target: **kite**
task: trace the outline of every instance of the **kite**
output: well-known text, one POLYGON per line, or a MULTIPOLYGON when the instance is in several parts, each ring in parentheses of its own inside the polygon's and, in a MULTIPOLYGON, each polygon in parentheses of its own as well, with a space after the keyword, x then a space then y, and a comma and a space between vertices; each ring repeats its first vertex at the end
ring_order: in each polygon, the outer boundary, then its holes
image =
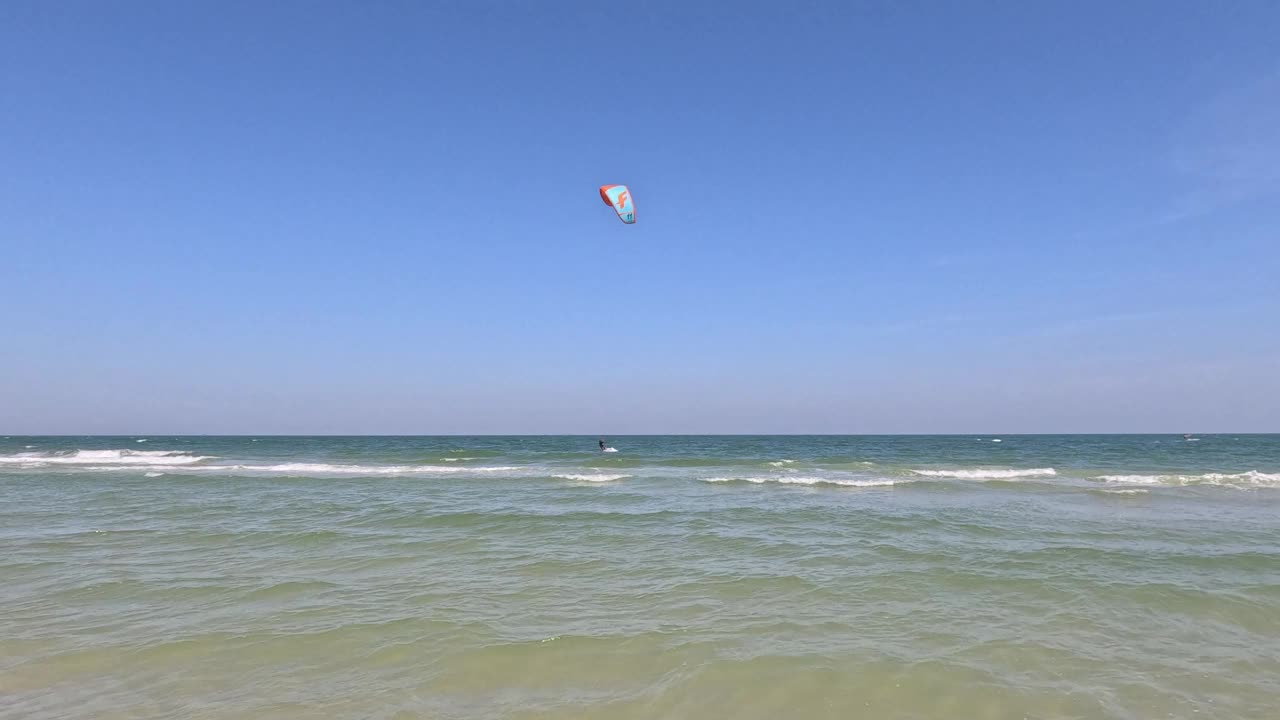
POLYGON ((626 224, 635 224, 635 210, 630 191, 626 185, 602 185, 599 190, 600 196, 604 203, 612 207, 622 222, 626 224))

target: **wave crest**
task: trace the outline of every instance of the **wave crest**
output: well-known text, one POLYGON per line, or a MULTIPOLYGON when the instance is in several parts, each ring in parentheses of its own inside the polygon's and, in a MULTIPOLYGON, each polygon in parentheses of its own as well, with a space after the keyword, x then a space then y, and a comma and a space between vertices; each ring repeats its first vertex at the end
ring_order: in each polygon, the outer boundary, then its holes
POLYGON ((851 479, 824 477, 790 476, 762 477, 755 476, 747 477, 714 477, 702 478, 702 482, 717 483, 723 483, 746 482, 756 484, 764 484, 769 483, 812 486, 817 485, 828 485, 848 487, 880 487, 897 485, 900 481, 886 478, 851 479))
POLYGON ((909 472, 914 474, 927 477, 961 479, 1009 479, 1033 477, 1053 477, 1057 475, 1057 471, 1053 468, 1031 468, 1029 469, 972 469, 950 470, 927 470, 913 469, 909 472))
POLYGON ((201 456, 179 451, 146 451, 123 449, 119 450, 78 450, 67 453, 22 453, 0 456, 0 464, 14 464, 27 466, 60 465, 100 465, 165 466, 176 466, 191 465, 214 458, 211 456, 201 456))
POLYGON ((553 478, 577 481, 592 482, 610 482, 625 479, 632 477, 631 475, 621 474, 558 474, 552 475, 553 478))
POLYGON ((527 468, 512 466, 464 467, 427 465, 396 465, 380 466, 358 465, 338 465, 319 463, 283 463, 272 465, 252 465, 212 466, 202 469, 256 472, 314 474, 381 475, 422 474, 464 474, 520 471, 527 468))
POLYGON ((1107 475, 1099 476, 1099 480, 1107 483, 1177 487, 1200 485, 1242 487, 1273 487, 1280 488, 1280 473, 1268 473, 1252 470, 1247 472, 1237 473, 1171 474, 1141 475, 1107 475))

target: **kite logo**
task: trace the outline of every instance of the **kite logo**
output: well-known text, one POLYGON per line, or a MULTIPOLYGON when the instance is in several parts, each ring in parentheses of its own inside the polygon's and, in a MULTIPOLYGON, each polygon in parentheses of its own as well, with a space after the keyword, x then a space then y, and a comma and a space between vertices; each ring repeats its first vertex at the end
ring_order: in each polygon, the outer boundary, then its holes
POLYGON ((629 193, 626 191, 624 191, 618 195, 617 202, 620 207, 625 207, 629 200, 629 193))

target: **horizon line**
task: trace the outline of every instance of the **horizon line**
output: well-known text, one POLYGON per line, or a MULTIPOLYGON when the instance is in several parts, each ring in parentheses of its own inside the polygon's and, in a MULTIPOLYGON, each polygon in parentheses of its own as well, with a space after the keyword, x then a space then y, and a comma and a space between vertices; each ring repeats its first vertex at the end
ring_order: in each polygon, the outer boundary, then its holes
POLYGON ((572 433, 260 433, 14 433, 3 436, 3 439, 22 438, 56 438, 79 437, 133 438, 156 437, 193 438, 226 438, 249 437, 293 438, 312 437, 347 438, 473 437, 479 438, 622 437, 949 437, 1003 436, 1008 437, 1068 436, 1108 436, 1141 435, 1149 436, 1184 435, 1210 436, 1215 435, 1280 435, 1280 431, 1222 431, 1200 432, 1153 431, 1131 432, 1108 431, 1102 432, 944 432, 866 433, 812 432, 760 433, 572 433))

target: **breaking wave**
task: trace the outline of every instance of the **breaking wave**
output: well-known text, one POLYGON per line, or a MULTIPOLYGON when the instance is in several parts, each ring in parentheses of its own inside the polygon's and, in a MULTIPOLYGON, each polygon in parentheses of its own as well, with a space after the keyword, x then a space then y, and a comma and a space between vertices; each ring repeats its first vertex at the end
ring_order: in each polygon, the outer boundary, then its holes
POLYGON ((1057 475, 1057 471, 1053 468, 1033 468, 1029 469, 975 469, 953 470, 926 470, 912 469, 911 473, 926 477, 961 479, 1011 479, 1033 477, 1053 477, 1057 475))
POLYGON ((609 482, 616 481, 632 477, 631 475, 623 474, 556 474, 551 476, 558 479, 588 482, 609 482))
POLYGON ((125 450, 79 450, 63 453, 22 453, 0 456, 0 464, 19 465, 33 467, 52 465, 87 465, 178 466, 191 465, 215 458, 211 456, 201 456, 175 451, 144 451, 123 449, 125 450))
POLYGON ((880 487, 896 485, 902 481, 885 478, 851 479, 825 477, 785 476, 767 477, 754 476, 750 477, 714 477, 702 478, 703 482, 716 483, 732 483, 741 482, 757 484, 773 483, 791 485, 827 485, 849 487, 880 487))
POLYGON ((1098 476, 1098 480, 1118 484, 1178 487, 1200 485, 1242 487, 1280 487, 1280 473, 1265 473, 1254 470, 1240 473, 1169 474, 1159 474, 1147 475, 1139 474, 1098 476))
POLYGON ((514 472, 528 469, 516 466, 464 467, 428 465, 392 465, 382 466, 360 465, 339 465, 319 463, 283 463, 271 465, 247 465, 211 466, 201 469, 216 470, 229 470, 245 472, 294 473, 303 475, 314 474, 380 475, 430 474, 460 474, 514 472))

